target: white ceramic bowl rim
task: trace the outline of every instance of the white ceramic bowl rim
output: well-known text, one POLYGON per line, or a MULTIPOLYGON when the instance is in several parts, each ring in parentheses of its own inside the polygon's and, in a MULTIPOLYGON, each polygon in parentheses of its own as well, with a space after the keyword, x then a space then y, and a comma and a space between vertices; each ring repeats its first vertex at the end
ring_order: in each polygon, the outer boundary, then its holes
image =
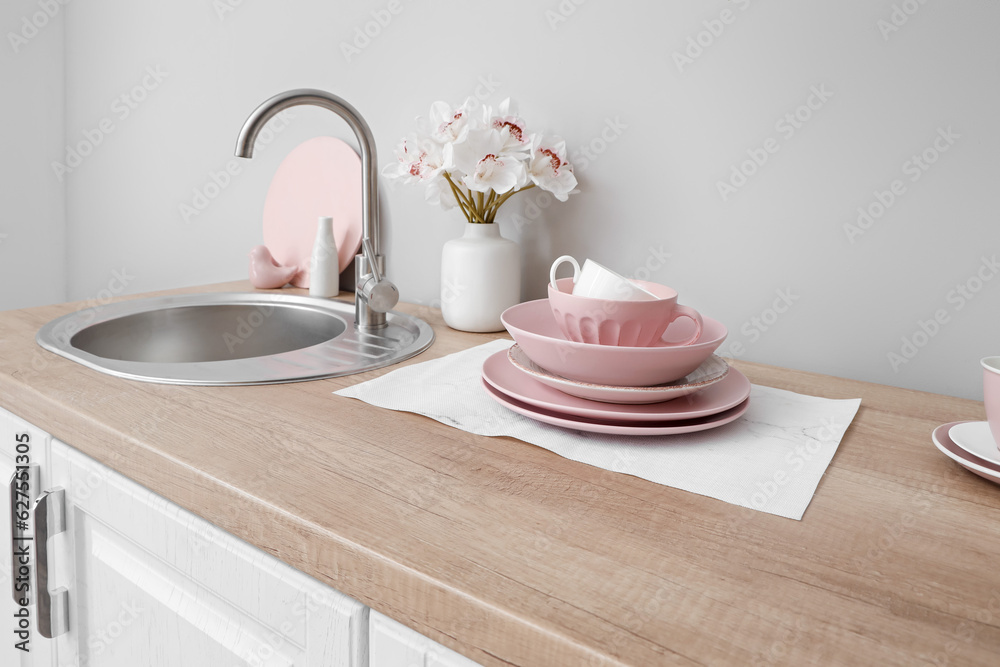
MULTIPOLYGON (((641 301, 621 301, 624 303, 650 303, 656 301, 661 301, 675 299, 678 297, 678 292, 674 289, 668 286, 648 281, 634 280, 629 279, 634 285, 656 298, 651 300, 641 301)), ((598 302, 619 302, 619 300, 606 299, 572 294, 573 277, 557 279, 555 285, 549 284, 557 291, 565 295, 574 299, 598 302), (569 291, 563 289, 564 284, 570 286, 569 291)))
POLYGON ((981 360, 981 364, 983 368, 996 374, 1000 374, 1000 356, 993 356, 989 357, 986 357, 981 360))

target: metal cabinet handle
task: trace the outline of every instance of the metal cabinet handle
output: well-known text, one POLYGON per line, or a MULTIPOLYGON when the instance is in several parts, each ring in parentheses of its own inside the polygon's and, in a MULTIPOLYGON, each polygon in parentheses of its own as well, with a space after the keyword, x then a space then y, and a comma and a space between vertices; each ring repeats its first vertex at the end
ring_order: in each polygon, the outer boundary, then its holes
POLYGON ((57 487, 41 494, 36 502, 32 513, 35 531, 36 554, 35 577, 37 593, 38 630, 43 637, 54 638, 66 632, 69 628, 68 611, 68 590, 64 587, 59 587, 53 591, 49 591, 49 566, 48 539, 66 530, 65 503, 65 493, 63 488, 57 487))
POLYGON ((11 591, 14 602, 19 605, 25 599, 31 604, 30 587, 17 591, 18 584, 24 582, 27 574, 30 583, 30 570, 21 572, 16 555, 20 552, 24 543, 33 540, 26 529, 28 516, 23 520, 19 519, 17 509, 19 502, 26 508, 29 515, 37 497, 39 473, 39 466, 35 463, 31 463, 14 471, 9 483, 10 508, 11 568, 11 591))

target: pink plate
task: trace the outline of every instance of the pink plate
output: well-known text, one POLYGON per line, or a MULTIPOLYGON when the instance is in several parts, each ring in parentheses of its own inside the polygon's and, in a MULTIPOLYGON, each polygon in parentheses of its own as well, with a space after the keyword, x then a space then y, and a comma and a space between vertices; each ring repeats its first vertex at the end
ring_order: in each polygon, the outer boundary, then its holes
POLYGON ((971 454, 962 449, 951 439, 949 432, 952 428, 964 422, 953 422, 939 426, 933 431, 932 438, 937 449, 963 467, 977 475, 996 483, 1000 483, 1000 467, 971 454))
POLYGON ((570 395, 541 383, 520 371, 510 360, 506 351, 501 351, 490 356, 483 365, 482 376, 491 386, 507 396, 523 403, 561 415, 627 422, 659 422, 711 416, 729 409, 739 404, 750 395, 750 381, 736 369, 732 369, 721 382, 696 393, 675 400, 650 404, 624 405, 604 403, 570 395))
MULTIPOLYGON (((547 298, 519 304, 507 309, 500 318, 508 331, 527 356, 539 366, 560 376, 581 382, 619 386, 649 386, 669 383, 684 377, 700 366, 725 340, 728 331, 722 323, 704 315, 702 334, 695 343, 682 346, 672 346, 628 347, 582 343, 566 340, 557 326, 547 298)), ((682 340, 692 334, 694 321, 684 318, 670 325, 663 337, 667 341, 682 340)))
POLYGON ((538 381, 569 395, 604 403, 627 404, 640 404, 661 403, 701 391, 714 384, 723 380, 730 370, 729 366, 722 358, 712 355, 694 371, 681 379, 667 384, 639 387, 620 387, 575 381, 553 374, 537 365, 528 358, 517 343, 508 349, 508 359, 517 369, 538 381))
POLYGON ((268 190, 263 212, 263 240, 275 260, 282 266, 299 266, 300 270, 291 281, 296 287, 309 287, 308 268, 320 216, 332 216, 341 272, 353 260, 360 247, 362 232, 362 193, 360 160, 354 149, 341 140, 331 137, 316 137, 298 145, 280 164, 268 190))
POLYGON ((643 436, 666 435, 689 433, 711 429, 730 423, 745 413, 749 406, 749 397, 733 408, 712 416, 691 419, 662 422, 621 422, 613 420, 600 420, 562 415, 526 404, 509 397, 495 389, 482 379, 484 388, 494 400, 517 413, 544 423, 580 431, 614 435, 636 435, 643 436))

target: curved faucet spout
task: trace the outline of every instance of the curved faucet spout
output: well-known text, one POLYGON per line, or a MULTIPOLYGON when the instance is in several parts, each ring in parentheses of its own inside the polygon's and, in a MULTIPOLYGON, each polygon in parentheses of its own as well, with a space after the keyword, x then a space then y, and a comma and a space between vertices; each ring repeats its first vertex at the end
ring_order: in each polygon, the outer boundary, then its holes
MULTIPOLYGON (((362 202, 363 238, 369 242, 366 251, 356 256, 355 265, 356 285, 361 286, 369 275, 381 275, 383 259, 381 253, 377 185, 378 167, 375 142, 370 128, 355 108, 340 97, 319 89, 296 89, 275 95, 258 106, 247 119, 239 133, 235 153, 237 157, 251 158, 258 133, 269 120, 282 111, 291 107, 303 105, 315 106, 332 111, 346 121, 356 135, 360 147, 362 168, 362 202), (371 270, 372 265, 376 267, 376 272, 371 270), (369 251, 372 257, 366 256, 369 251)), ((358 293, 356 304, 356 318, 358 326, 364 328, 377 328, 385 325, 385 314, 371 308, 366 295, 358 293)))
POLYGON ((364 237, 370 239, 372 247, 376 254, 380 254, 379 223, 377 188, 377 162, 375 141, 368 125, 356 109, 340 97, 319 89, 297 89, 275 95, 264 102, 253 111, 244 124, 239 134, 235 153, 237 157, 252 158, 256 137, 267 122, 283 110, 296 106, 304 105, 315 106, 330 110, 345 120, 356 135, 360 147, 363 176, 362 209, 364 237))

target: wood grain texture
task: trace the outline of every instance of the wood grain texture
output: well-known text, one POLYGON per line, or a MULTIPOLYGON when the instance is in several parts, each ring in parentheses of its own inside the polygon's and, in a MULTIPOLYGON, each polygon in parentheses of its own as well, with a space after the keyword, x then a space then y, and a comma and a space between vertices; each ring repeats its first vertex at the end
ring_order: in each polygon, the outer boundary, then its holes
MULTIPOLYGON (((196 514, 396 620, 484 665, 993 664, 1000 651, 1000 487, 964 471, 934 449, 929 433, 944 421, 985 418, 980 403, 743 362, 734 364, 755 383, 831 398, 863 398, 863 403, 801 523, 580 464, 514 439, 473 436, 418 415, 382 410, 331 392, 390 370, 316 382, 258 387, 184 387, 131 382, 103 375, 39 349, 33 334, 47 320, 79 306, 63 305, 0 313, 0 405, 196 514)), ((502 336, 452 332, 432 308, 401 306, 432 323, 439 338, 414 364, 502 336)), ((202 287, 200 291, 250 290, 241 282, 202 287)))

